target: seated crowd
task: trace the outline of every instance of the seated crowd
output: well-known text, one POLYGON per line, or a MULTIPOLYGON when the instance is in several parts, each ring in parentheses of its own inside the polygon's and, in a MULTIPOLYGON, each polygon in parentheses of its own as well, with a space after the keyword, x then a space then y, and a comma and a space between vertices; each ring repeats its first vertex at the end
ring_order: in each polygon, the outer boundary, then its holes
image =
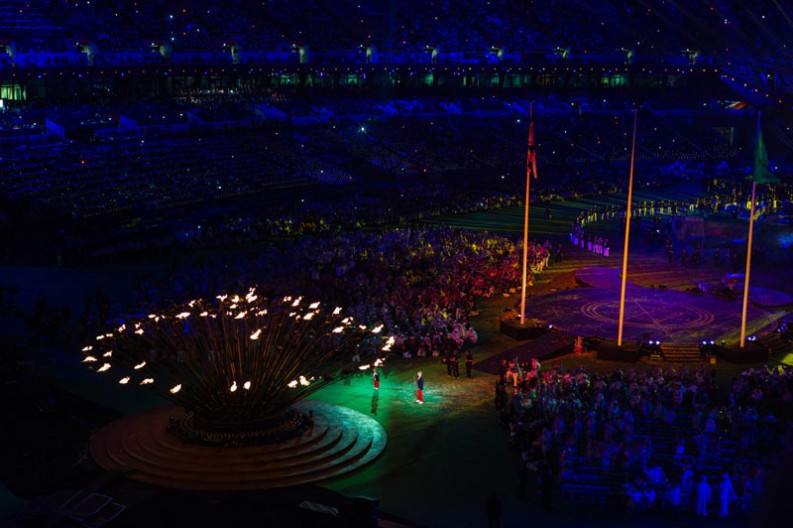
MULTIPOLYGON (((124 60, 132 52, 139 63, 146 55, 158 58, 163 45, 172 53, 209 52, 237 46, 243 52, 290 52, 294 46, 304 45, 343 62, 366 61, 364 50, 369 46, 386 55, 416 62, 439 60, 437 49, 444 60, 466 62, 508 60, 518 57, 546 56, 569 60, 574 55, 623 57, 627 64, 640 58, 650 64, 665 56, 677 57, 684 66, 704 57, 748 69, 746 79, 756 76, 757 62, 772 49, 777 52, 766 60, 776 69, 775 83, 785 80, 792 42, 782 17, 776 16, 777 4, 771 0, 757 0, 750 10, 740 0, 723 0, 713 4, 691 5, 685 12, 672 2, 649 9, 635 1, 605 0, 583 9, 574 0, 559 0, 546 7, 542 4, 479 0, 466 3, 464 10, 457 1, 433 1, 392 11, 375 1, 274 0, 252 6, 240 1, 227 2, 221 7, 207 0, 161 4, 128 3, 106 0, 90 2, 44 0, 23 5, 8 1, 0 3, 0 26, 18 53, 71 51, 78 45, 91 45, 111 63, 124 60)), ((14 63, 12 57, 1 57, 0 66, 14 63)))
MULTIPOLYGON (((27 223, 32 218, 85 220, 100 218, 123 224, 128 232, 131 218, 146 236, 115 236, 107 240, 80 240, 79 233, 72 232, 60 250, 66 262, 178 246, 199 247, 403 223, 468 211, 493 209, 520 204, 524 163, 526 122, 508 114, 484 119, 474 109, 493 107, 489 99, 464 101, 471 114, 449 113, 428 119, 401 115, 360 125, 339 116, 339 121, 303 128, 269 125, 235 130, 143 133, 149 122, 181 127, 186 114, 235 116, 241 103, 236 100, 227 107, 211 101, 204 114, 200 102, 174 108, 145 105, 114 109, 84 108, 71 112, 79 122, 108 121, 117 127, 110 136, 97 136, 91 141, 59 141, 42 145, 28 144, 27 137, 0 147, 0 154, 10 171, 0 184, 7 201, 0 204, 0 217, 27 223), (126 114, 141 124, 141 135, 123 131, 117 115, 126 114), (219 199, 232 205, 235 214, 216 214, 219 199), (186 205, 191 209, 190 220, 176 220, 186 205), (351 191, 357 203, 354 207, 340 206, 349 202, 351 191), (277 207, 266 201, 279 195, 277 207)), ((626 116, 580 115, 571 107, 556 110, 551 126, 541 114, 535 115, 540 178, 532 196, 538 202, 593 196, 624 190, 626 116), (593 136, 591 130, 609 130, 593 136)), ((712 170, 714 152, 726 148, 728 160, 738 155, 711 127, 672 117, 645 115, 649 131, 640 140, 638 186, 657 187, 703 179, 712 170), (669 152, 685 161, 670 161, 669 152)), ((781 205, 789 195, 789 187, 781 185, 767 191, 781 205)), ((740 168, 721 169, 717 183, 730 180, 740 168)), ((344 99, 337 110, 332 99, 325 99, 322 107, 341 112, 350 105, 344 99)), ((52 115, 36 114, 39 121, 69 114, 64 109, 52 115)), ((254 105, 261 95, 250 94, 246 99, 254 105)), ((515 100, 513 106, 527 107, 527 102, 515 100)), ((443 105, 461 104, 451 99, 443 105)))

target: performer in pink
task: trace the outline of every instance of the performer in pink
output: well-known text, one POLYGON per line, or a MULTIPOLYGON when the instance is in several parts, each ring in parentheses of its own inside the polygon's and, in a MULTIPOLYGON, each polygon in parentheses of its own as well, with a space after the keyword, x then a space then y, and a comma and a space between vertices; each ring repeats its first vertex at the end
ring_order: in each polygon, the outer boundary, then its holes
POLYGON ((418 371, 416 377, 417 393, 417 397, 416 402, 422 404, 424 403, 423 395, 424 383, 424 379, 421 371, 418 371))
POLYGON ((375 368, 374 366, 372 374, 373 384, 375 390, 378 390, 380 386, 380 376, 379 371, 376 366, 375 368))

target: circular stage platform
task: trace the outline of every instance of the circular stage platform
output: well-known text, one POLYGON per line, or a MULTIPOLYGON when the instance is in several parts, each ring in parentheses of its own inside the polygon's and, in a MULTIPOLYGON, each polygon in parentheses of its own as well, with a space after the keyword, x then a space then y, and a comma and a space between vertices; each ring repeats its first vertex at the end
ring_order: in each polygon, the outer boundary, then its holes
POLYGON ((158 486, 194 490, 256 490, 278 488, 309 483, 331 478, 354 470, 374 460, 385 448, 388 436, 376 420, 351 409, 314 401, 301 401, 295 407, 301 412, 314 411, 314 430, 299 437, 275 444, 240 447, 218 447, 187 443, 167 432, 169 418, 184 415, 180 407, 166 407, 146 411, 122 418, 101 429, 91 437, 89 447, 92 458, 103 468, 122 472, 131 479, 158 486))
MULTIPOLYGON (((667 343, 688 343, 697 344, 704 340, 733 340, 741 321, 741 303, 727 301, 708 295, 695 295, 677 290, 648 288, 628 282, 626 296, 624 335, 626 340, 641 343, 647 337, 667 343)), ((532 298, 527 305, 527 316, 552 324, 557 328, 575 335, 592 336, 616 336, 619 318, 619 300, 620 278, 618 269, 602 267, 589 267, 576 271, 576 279, 586 287, 559 291, 532 298)), ((748 312, 748 326, 750 333, 759 331, 773 324, 776 318, 771 312, 750 305, 748 312)))

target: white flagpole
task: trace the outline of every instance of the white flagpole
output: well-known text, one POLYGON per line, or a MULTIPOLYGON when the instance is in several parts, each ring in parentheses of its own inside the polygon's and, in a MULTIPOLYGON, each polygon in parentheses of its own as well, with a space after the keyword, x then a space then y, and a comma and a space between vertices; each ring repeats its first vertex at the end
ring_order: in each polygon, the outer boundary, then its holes
POLYGON ((637 127, 637 112, 634 108, 634 114, 633 133, 629 175, 629 181, 626 211, 626 223, 624 240, 620 298, 617 346, 621 348, 623 339, 623 333, 627 276, 628 253, 631 218, 634 167, 636 143, 637 127))
MULTIPOLYGON (((525 323, 525 314, 526 294, 528 266, 528 237, 529 223, 530 201, 530 181, 533 176, 533 161, 530 156, 534 156, 534 152, 530 152, 527 158, 526 183, 524 217, 523 246, 523 252, 521 302, 520 317, 520 324, 522 327, 525 323)), ((533 148, 532 128, 533 126, 533 103, 530 103, 529 148, 533 148)))
POLYGON ((753 238, 753 227, 755 211, 756 181, 752 181, 752 190, 750 210, 750 215, 748 241, 744 287, 740 341, 740 348, 744 348, 746 336, 747 313, 748 307, 749 290, 751 261, 753 238))
MULTIPOLYGON (((747 244, 747 250, 744 289, 742 308, 742 314, 740 340, 739 348, 744 348, 745 344, 748 304, 751 260, 753 240, 753 227, 755 214, 756 200, 756 184, 757 174, 753 174, 752 190, 750 207, 749 230, 747 244)), ((756 148, 760 147, 759 143, 760 133, 760 121, 761 115, 758 111, 757 122, 757 132, 758 144, 756 148)), ((758 154, 756 151, 755 155, 757 158, 758 154)))

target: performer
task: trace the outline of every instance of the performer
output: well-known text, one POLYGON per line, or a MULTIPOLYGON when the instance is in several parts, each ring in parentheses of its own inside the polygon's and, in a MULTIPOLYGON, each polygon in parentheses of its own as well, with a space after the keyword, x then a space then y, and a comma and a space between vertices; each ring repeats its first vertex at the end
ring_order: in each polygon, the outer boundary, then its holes
POLYGON ((378 390, 380 385, 380 375, 378 370, 376 366, 375 368, 374 366, 372 374, 373 384, 375 390, 378 390))
POLYGON ((729 503, 737 498, 736 494, 728 473, 724 473, 721 481, 718 486, 718 495, 719 511, 718 515, 723 517, 729 515, 729 503))
POLYGON ((417 392, 417 397, 416 402, 423 404, 424 402, 423 395, 424 383, 424 379, 422 376, 422 372, 418 370, 416 378, 417 392))
POLYGON ((466 350, 465 362, 465 366, 468 379, 472 377, 472 368, 473 358, 470 350, 466 350))
POLYGON ((707 508, 711 495, 712 488, 708 482, 706 476, 703 475, 696 487, 696 514, 699 515, 707 516, 707 508))

